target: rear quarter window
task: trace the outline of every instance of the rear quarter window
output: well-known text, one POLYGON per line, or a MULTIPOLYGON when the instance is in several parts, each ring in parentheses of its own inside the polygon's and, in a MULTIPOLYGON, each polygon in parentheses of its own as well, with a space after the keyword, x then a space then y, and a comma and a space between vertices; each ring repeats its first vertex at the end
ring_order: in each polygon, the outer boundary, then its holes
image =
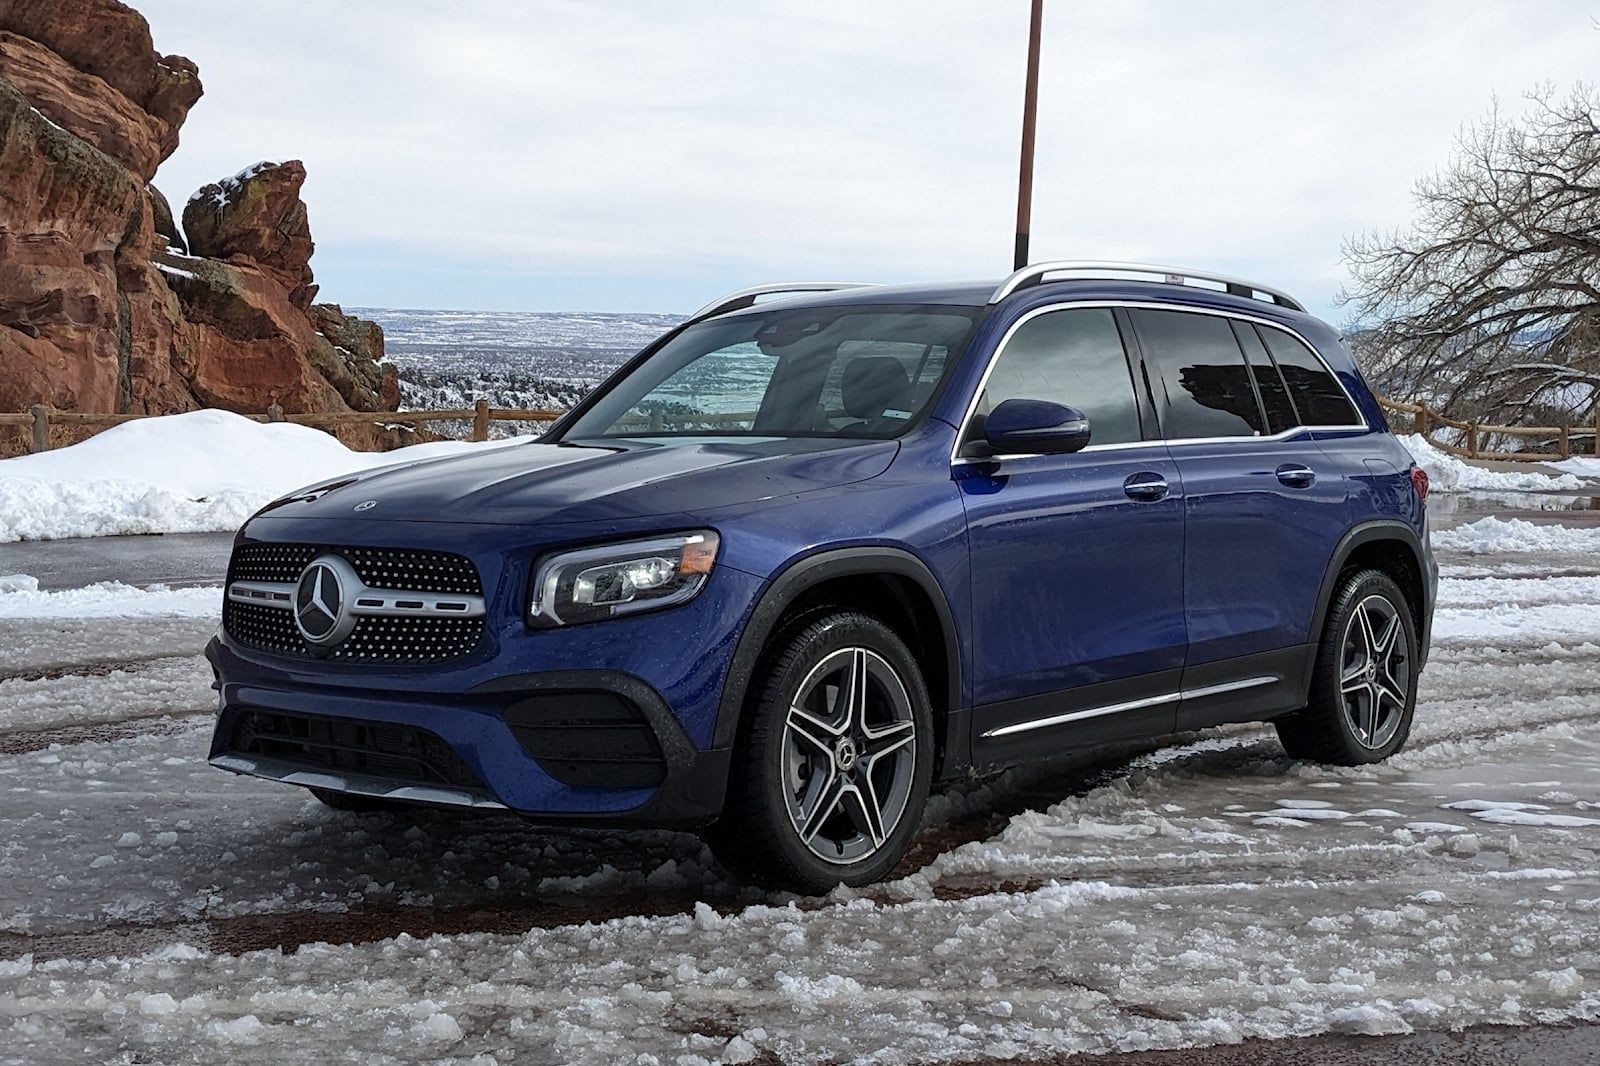
POLYGON ((1299 414, 1301 424, 1308 426, 1360 426, 1363 422, 1334 376, 1314 353, 1303 343, 1283 330, 1268 326, 1259 326, 1258 330, 1278 367, 1299 414))

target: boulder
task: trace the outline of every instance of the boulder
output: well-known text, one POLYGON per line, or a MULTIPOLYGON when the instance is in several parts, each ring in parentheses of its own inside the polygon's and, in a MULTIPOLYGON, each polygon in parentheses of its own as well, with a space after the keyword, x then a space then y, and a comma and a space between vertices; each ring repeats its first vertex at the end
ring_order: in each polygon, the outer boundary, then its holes
POLYGON ((261 162, 199 190, 188 200, 183 212, 183 227, 193 254, 220 259, 245 259, 274 275, 290 290, 291 303, 302 310, 307 309, 316 293, 309 261, 314 249, 306 207, 299 194, 306 176, 303 164, 296 159, 280 164, 261 162))
POLYGON ((155 246, 157 251, 174 250, 185 254, 189 251, 187 244, 180 230, 168 200, 152 183, 145 188, 151 204, 155 233, 161 240, 159 245, 155 246))

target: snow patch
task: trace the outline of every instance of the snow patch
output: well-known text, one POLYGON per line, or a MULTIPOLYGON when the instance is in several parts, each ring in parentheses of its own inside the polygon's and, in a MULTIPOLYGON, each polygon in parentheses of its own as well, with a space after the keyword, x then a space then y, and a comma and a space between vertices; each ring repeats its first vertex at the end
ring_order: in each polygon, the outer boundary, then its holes
POLYGON ((1428 474, 1431 488, 1444 492, 1477 491, 1560 491, 1582 488, 1586 482, 1574 472, 1555 476, 1534 472, 1508 472, 1483 469, 1439 449, 1422 436, 1414 434, 1396 434, 1397 438, 1407 449, 1416 461, 1428 474))
POLYGON ((128 534, 231 531, 268 503, 298 488, 353 473, 465 453, 472 450, 526 444, 532 438, 518 437, 482 443, 447 441, 420 444, 387 452, 356 452, 321 430, 289 423, 259 423, 228 411, 206 410, 126 422, 70 447, 0 461, 0 542, 128 534))

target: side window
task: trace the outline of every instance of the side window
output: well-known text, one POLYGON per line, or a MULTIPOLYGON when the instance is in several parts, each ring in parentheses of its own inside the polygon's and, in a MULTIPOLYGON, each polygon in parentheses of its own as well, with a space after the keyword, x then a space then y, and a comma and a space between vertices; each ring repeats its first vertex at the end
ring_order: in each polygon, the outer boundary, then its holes
POLYGON ((1030 319, 1016 330, 997 359, 978 407, 984 414, 1006 399, 1023 398, 1050 401, 1075 407, 1088 418, 1092 444, 1126 443, 1142 440, 1134 390, 1122 341, 1111 310, 1103 308, 1079 308, 1049 312, 1030 319))
POLYGON ((1247 322, 1233 321, 1232 325, 1236 338, 1245 352, 1267 419, 1267 431, 1275 435, 1300 426, 1300 420, 1281 375, 1253 326, 1247 322))
POLYGON ((1255 436, 1263 433, 1265 422, 1244 357, 1228 319, 1219 316, 1160 310, 1134 310, 1130 312, 1156 388, 1164 435, 1170 439, 1255 436))
POLYGON ((1302 343, 1284 331, 1270 327, 1261 327, 1259 331, 1278 366, 1299 413, 1302 423, 1309 426, 1345 426, 1362 424, 1363 420, 1353 408, 1334 377, 1317 356, 1302 343))

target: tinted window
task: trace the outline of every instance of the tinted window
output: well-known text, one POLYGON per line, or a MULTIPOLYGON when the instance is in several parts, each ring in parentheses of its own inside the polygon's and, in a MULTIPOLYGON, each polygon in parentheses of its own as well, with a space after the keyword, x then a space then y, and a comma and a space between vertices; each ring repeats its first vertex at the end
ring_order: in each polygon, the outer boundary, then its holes
POLYGON ((1170 439, 1253 436, 1263 432, 1264 422, 1246 363, 1228 320, 1222 317, 1161 310, 1135 310, 1131 312, 1157 395, 1164 435, 1170 439))
POLYGON ((1236 336, 1246 354, 1267 419, 1268 432, 1275 434, 1294 428, 1300 424, 1298 415, 1280 374, 1253 326, 1248 323, 1235 321, 1232 325, 1236 336))
POLYGON ((1313 352, 1289 334, 1271 327, 1264 327, 1259 330, 1279 368, 1299 412, 1302 424, 1316 426, 1360 425, 1363 421, 1354 410, 1335 379, 1313 352))
POLYGON ((1126 443, 1142 439, 1135 398, 1122 341, 1111 310, 1101 308, 1083 308, 1051 312, 1031 318, 1016 330, 998 357, 978 408, 985 413, 1007 399, 1022 398, 1049 401, 1075 407, 1088 418, 1092 444, 1126 443))
POLYGON ((889 438, 902 432, 928 403, 944 367, 966 342, 980 311, 956 307, 864 306, 773 309, 716 318, 690 327, 666 342, 646 360, 606 384, 596 402, 567 430, 566 439, 608 436, 837 436, 889 438))

